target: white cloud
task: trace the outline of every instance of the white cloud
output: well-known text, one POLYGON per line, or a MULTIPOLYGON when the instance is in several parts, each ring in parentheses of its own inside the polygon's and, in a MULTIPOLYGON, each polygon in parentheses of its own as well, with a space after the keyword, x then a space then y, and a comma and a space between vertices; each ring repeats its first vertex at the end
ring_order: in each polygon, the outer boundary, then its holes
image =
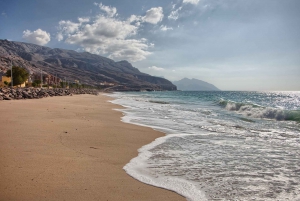
POLYGON ((79 30, 79 26, 83 23, 78 22, 80 23, 75 23, 68 20, 68 21, 63 20, 59 22, 59 27, 61 28, 61 32, 68 34, 71 34, 79 30))
POLYGON ((150 9, 145 13, 147 14, 143 17, 143 21, 146 22, 153 24, 157 24, 158 22, 162 21, 162 20, 164 16, 163 12, 163 8, 161 7, 155 7, 150 9))
POLYGON ((107 16, 110 17, 115 17, 113 16, 117 15, 117 9, 115 7, 107 6, 103 5, 102 3, 98 4, 96 3, 102 11, 106 12, 107 16))
POLYGON ((116 40, 112 41, 106 51, 111 52, 110 57, 118 60, 122 60, 137 61, 142 60, 147 58, 145 57, 149 55, 152 54, 146 50, 150 47, 150 46, 142 40, 130 39, 128 40, 116 40))
POLYGON ((78 18, 78 22, 80 23, 76 23, 68 20, 67 21, 63 20, 59 21, 59 31, 56 36, 56 38, 58 41, 62 41, 64 39, 64 35, 68 36, 75 33, 79 31, 80 27, 84 24, 87 24, 90 20, 90 18, 78 18))
POLYGON ((134 23, 135 21, 135 25, 139 27, 141 23, 142 21, 143 23, 143 17, 141 16, 132 15, 126 20, 130 23, 134 23))
POLYGON ((23 38, 28 42, 40 45, 44 45, 51 41, 50 36, 50 34, 45 31, 41 30, 42 29, 38 29, 32 32, 29 30, 27 30, 23 31, 23 38))
POLYGON ((184 5, 185 4, 189 4, 187 3, 191 4, 196 5, 198 4, 200 0, 183 0, 184 5))
POLYGON ((78 21, 81 23, 85 23, 90 21, 90 19, 88 18, 78 18, 78 21))
POLYGON ((168 27, 164 25, 161 25, 160 28, 162 31, 174 30, 173 29, 172 27, 168 27))
POLYGON ((188 11, 189 8, 188 8, 187 4, 197 5, 200 1, 201 0, 183 0, 182 4, 181 5, 181 6, 176 9, 177 6, 181 4, 172 4, 172 9, 169 15, 168 14, 168 19, 171 20, 175 20, 175 21, 179 19, 179 18, 184 16, 191 15, 191 11, 188 11))
POLYGON ((56 38, 58 41, 62 41, 64 38, 63 34, 61 33, 57 33, 56 38))
POLYGON ((178 9, 171 11, 170 16, 169 14, 168 19, 177 20, 179 17, 179 12, 182 8, 183 7, 179 7, 178 9))
POLYGON ((160 67, 152 66, 147 68, 153 70, 158 71, 164 71, 165 69, 160 67))
MULTIPOLYGON (((103 5, 102 3, 93 3, 97 6, 105 13, 94 17, 84 18, 78 18, 77 22, 63 20, 59 22, 58 31, 56 37, 58 41, 63 41, 66 43, 72 44, 80 46, 82 50, 97 54, 101 54, 116 60, 121 60, 125 59, 133 62, 142 60, 152 53, 148 50, 154 47, 154 44, 149 42, 144 38, 138 38, 138 32, 143 23, 157 24, 157 23, 161 22, 164 16, 162 7, 155 7, 148 10, 144 16, 132 15, 128 18, 124 20, 119 18, 117 13, 117 9, 113 7, 103 5)), ((165 26, 160 26, 161 30, 165 31, 173 29, 165 26)))
POLYGON ((112 15, 100 15, 95 17, 91 20, 83 20, 83 18, 78 18, 78 22, 64 21, 60 21, 58 26, 59 31, 57 35, 57 39, 61 40, 65 38, 64 42, 81 46, 83 50, 93 53, 98 54, 104 54, 113 59, 120 60, 126 59, 133 62, 145 59, 151 53, 147 50, 154 45, 148 42, 146 38, 139 39, 133 38, 136 36, 139 26, 137 23, 133 24, 133 22, 137 22, 141 20, 141 17, 132 15, 131 17, 123 21, 113 17, 109 17, 112 15))

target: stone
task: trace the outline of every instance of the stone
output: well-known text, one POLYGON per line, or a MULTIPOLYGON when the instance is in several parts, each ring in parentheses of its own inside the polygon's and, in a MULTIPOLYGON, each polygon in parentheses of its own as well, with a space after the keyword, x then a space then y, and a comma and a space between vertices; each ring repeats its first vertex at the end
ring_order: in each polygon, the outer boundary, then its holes
POLYGON ((55 96, 72 96, 76 94, 90 94, 97 95, 98 91, 97 90, 83 89, 50 89, 30 88, 22 88, 12 89, 4 88, 0 88, 0 100, 24 99, 31 99, 36 98, 36 99, 55 96))

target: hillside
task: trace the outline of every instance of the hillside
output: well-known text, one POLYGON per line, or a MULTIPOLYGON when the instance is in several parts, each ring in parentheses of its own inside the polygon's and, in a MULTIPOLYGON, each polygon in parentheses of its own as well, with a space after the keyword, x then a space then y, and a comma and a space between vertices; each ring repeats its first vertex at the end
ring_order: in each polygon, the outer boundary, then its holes
POLYGON ((173 82, 174 85, 176 85, 178 90, 189 91, 217 91, 221 90, 219 89, 213 85, 209 83, 202 81, 203 80, 193 79, 184 78, 178 81, 173 82))
POLYGON ((77 52, 72 50, 68 50, 55 48, 54 49, 47 47, 26 43, 9 41, 5 40, 0 40, 0 71, 6 71, 10 66, 10 61, 11 59, 14 65, 26 68, 31 74, 38 73, 42 70, 46 74, 57 76, 61 79, 67 78, 69 80, 78 80, 82 83, 90 85, 98 85, 103 82, 114 83, 120 86, 118 90, 176 90, 176 87, 169 81, 163 78, 155 77, 141 72, 127 61, 122 61, 116 62, 108 58, 86 52, 77 52))

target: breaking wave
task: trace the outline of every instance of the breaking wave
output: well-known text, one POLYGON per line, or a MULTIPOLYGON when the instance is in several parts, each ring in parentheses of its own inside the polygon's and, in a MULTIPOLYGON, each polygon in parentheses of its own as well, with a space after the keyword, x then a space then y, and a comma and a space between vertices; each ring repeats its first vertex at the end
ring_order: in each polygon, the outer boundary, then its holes
POLYGON ((231 101, 226 101, 228 100, 221 99, 218 103, 218 105, 222 106, 224 108, 229 111, 236 111, 236 112, 245 116, 256 118, 275 119, 273 120, 284 121, 295 121, 300 122, 300 110, 286 110, 279 108, 264 107, 256 104, 248 103, 243 103, 231 101))

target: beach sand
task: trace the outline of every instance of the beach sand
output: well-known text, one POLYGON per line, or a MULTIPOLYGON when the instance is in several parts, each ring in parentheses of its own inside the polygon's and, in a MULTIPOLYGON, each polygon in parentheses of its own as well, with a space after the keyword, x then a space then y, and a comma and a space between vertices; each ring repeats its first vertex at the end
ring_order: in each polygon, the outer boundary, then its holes
POLYGON ((168 200, 186 200, 176 193, 144 184, 131 177, 121 168, 138 154, 137 150, 144 145, 149 143, 164 134, 148 128, 124 123, 120 121, 122 113, 111 109, 121 107, 107 102, 110 98, 103 95, 96 96, 88 95, 75 95, 77 96, 47 98, 36 100, 0 101, 0 200, 90 200, 168 200))

